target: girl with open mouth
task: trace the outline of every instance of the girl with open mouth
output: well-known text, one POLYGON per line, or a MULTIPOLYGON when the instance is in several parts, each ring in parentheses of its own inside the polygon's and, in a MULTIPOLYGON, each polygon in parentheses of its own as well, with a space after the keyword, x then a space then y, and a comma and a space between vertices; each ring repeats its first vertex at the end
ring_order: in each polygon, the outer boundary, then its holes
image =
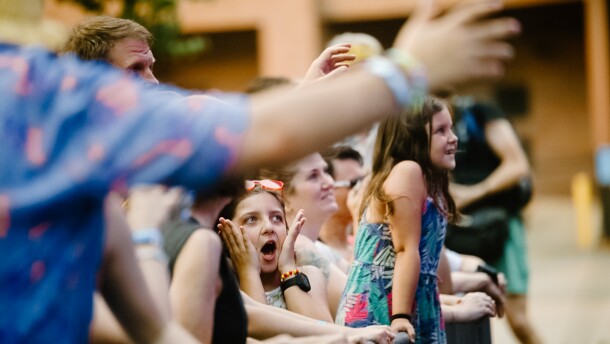
POLYGON ((234 200, 223 209, 218 226, 219 232, 228 250, 242 290, 254 299, 267 304, 289 310, 315 319, 332 322, 326 295, 326 288, 323 274, 318 268, 311 266, 296 266, 294 249, 295 241, 305 222, 303 211, 298 212, 289 229, 287 225, 283 199, 279 193, 284 185, 281 181, 270 180, 246 181, 247 194, 234 200))

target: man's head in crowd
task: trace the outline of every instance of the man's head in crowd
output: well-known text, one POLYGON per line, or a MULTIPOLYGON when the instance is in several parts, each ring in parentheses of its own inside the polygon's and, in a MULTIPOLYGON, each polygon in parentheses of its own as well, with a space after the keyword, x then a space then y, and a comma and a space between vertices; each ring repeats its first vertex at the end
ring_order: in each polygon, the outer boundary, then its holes
POLYGON ((153 73, 153 67, 155 59, 150 48, 153 38, 151 33, 141 25, 131 20, 104 16, 96 16, 88 19, 74 27, 63 52, 73 53, 83 60, 100 60, 105 61, 121 69, 131 72, 143 79, 155 83, 159 83, 153 73))
POLYGON ((363 159, 359 152, 348 146, 344 145, 331 147, 322 155, 328 164, 329 172, 333 177, 335 181, 335 196, 340 210, 334 215, 343 217, 347 220, 351 220, 351 215, 347 206, 347 198, 349 192, 355 185, 359 181, 366 175, 366 171, 363 165, 363 159))

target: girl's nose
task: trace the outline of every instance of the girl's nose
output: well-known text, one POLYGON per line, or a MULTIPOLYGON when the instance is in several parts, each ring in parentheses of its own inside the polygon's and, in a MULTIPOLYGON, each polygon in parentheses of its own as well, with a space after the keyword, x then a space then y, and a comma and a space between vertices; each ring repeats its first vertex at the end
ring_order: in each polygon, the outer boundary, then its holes
POLYGON ((273 224, 270 219, 267 219, 263 221, 261 230, 261 234, 271 234, 274 232, 274 228, 273 224))

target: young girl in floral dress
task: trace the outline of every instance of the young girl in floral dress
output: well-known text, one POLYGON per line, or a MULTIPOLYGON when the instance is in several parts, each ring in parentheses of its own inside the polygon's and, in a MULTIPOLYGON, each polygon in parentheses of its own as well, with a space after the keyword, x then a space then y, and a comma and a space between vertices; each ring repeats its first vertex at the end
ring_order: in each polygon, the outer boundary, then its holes
POLYGON ((446 222, 456 216, 455 204, 448 192, 448 171, 454 168, 457 139, 452 130, 452 117, 446 105, 438 99, 428 97, 419 109, 407 111, 398 116, 390 118, 380 124, 374 153, 372 176, 365 192, 360 213, 360 222, 355 245, 354 260, 338 311, 336 323, 354 327, 382 324, 390 325, 393 331, 407 332, 412 340, 418 343, 446 343, 437 284, 437 269, 444 238, 446 222))

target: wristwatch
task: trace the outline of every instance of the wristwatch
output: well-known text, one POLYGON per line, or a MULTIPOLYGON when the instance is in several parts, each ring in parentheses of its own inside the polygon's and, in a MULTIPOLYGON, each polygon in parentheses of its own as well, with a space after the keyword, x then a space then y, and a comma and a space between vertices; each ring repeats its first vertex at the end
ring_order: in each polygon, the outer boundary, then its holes
POLYGON ((478 272, 482 272, 486 274, 487 274, 494 283, 494 284, 498 285, 499 282, 498 277, 498 270, 491 266, 487 264, 482 264, 477 267, 476 271, 478 272))
POLYGON ((308 277, 303 273, 302 272, 298 272, 291 278, 283 280, 280 285, 282 292, 291 287, 296 285, 302 290, 306 292, 310 291, 311 288, 308 277))

